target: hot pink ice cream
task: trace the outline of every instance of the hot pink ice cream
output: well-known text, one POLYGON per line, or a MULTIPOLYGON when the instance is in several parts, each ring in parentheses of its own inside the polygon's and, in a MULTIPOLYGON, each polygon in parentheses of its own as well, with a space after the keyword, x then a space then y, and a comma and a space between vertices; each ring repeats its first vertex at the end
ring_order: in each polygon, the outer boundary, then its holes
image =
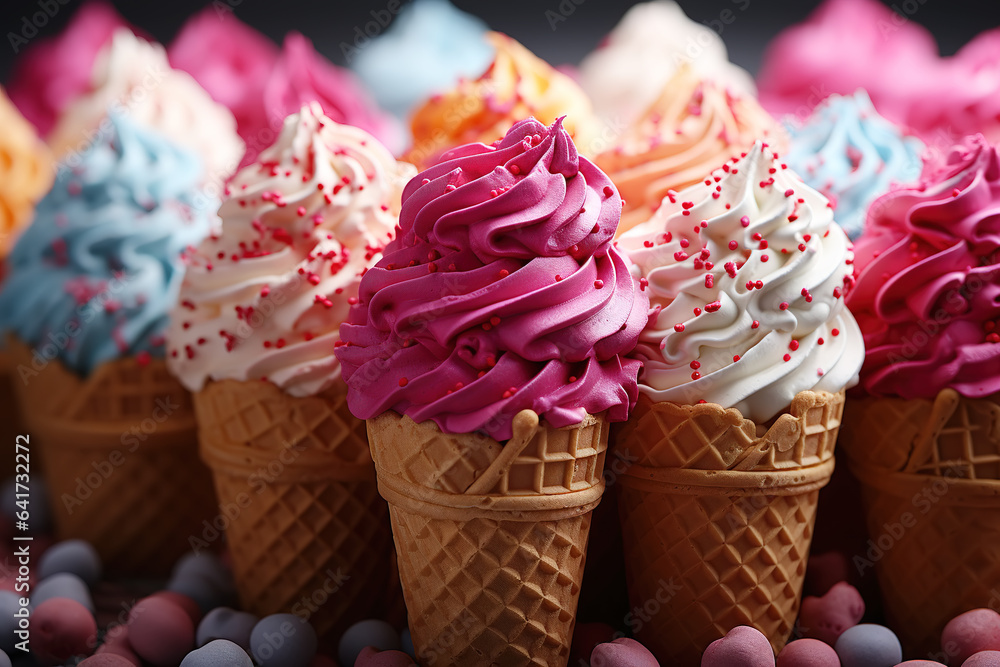
POLYGON ((109 3, 99 1, 92 1, 85 4, 76 12, 66 28, 56 37, 40 40, 26 48, 15 64, 7 90, 8 95, 21 112, 37 129, 40 135, 45 136, 55 125, 60 114, 74 99, 89 89, 94 62, 98 53, 110 40, 116 29, 129 26, 109 3))
POLYGON ((878 199, 870 209, 866 231, 855 244, 857 284, 846 300, 863 332, 867 356, 861 372, 861 388, 869 394, 931 399, 941 390, 949 387, 968 397, 984 397, 1000 391, 1000 173, 1000 153, 982 135, 967 138, 944 157, 927 165, 919 186, 893 191, 878 199))
POLYGON ((899 15, 876 0, 826 0, 807 20, 784 31, 775 38, 768 48, 758 77, 759 98, 764 107, 778 115, 797 114, 803 121, 810 110, 832 93, 851 95, 859 88, 865 88, 881 115, 904 125, 913 96, 939 77, 938 48, 929 31, 917 23, 899 15))
POLYGON ((208 7, 187 21, 169 48, 168 53, 171 66, 189 73, 212 97, 215 101, 228 107, 237 120, 238 131, 248 148, 243 164, 253 163, 260 151, 273 142, 277 132, 268 121, 264 103, 264 91, 268 78, 275 67, 279 56, 279 49, 271 40, 239 20, 232 12, 220 14, 216 7, 208 7))
POLYGON ((362 420, 392 409, 417 421, 433 420, 444 432, 467 433, 481 430, 501 441, 511 437, 511 419, 519 410, 532 409, 555 428, 579 423, 585 415, 606 412, 610 421, 624 421, 637 396, 639 362, 628 358, 647 319, 648 300, 612 242, 621 214, 622 200, 609 178, 578 152, 560 120, 547 128, 533 118, 519 122, 495 145, 471 144, 446 152, 443 161, 412 179, 403 192, 399 232, 380 262, 362 278, 358 304, 341 330, 342 344, 336 349, 348 387, 348 406, 362 420))

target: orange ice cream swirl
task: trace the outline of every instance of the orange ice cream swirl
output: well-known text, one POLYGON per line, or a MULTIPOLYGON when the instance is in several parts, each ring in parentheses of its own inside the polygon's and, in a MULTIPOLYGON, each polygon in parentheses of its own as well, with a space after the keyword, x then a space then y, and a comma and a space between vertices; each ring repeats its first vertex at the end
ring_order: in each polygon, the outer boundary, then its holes
POLYGON ((485 36, 496 49, 495 60, 483 75, 472 81, 463 80, 452 90, 434 96, 415 111, 411 121, 413 144, 405 159, 424 169, 435 163, 442 153, 456 146, 478 142, 490 144, 502 138, 516 122, 532 116, 545 125, 551 125, 558 117, 567 116, 563 123, 584 155, 595 123, 590 100, 575 81, 555 69, 510 37, 493 31, 485 36))
POLYGON ((36 203, 49 188, 53 179, 50 156, 44 144, 38 137, 33 128, 13 105, 4 92, 0 89, 0 161, 0 261, 4 259, 13 246, 19 229, 29 222, 36 203))
POLYGON ((665 87, 659 97, 634 124, 627 129, 613 147, 595 157, 595 161, 612 179, 619 189, 625 204, 619 230, 619 234, 649 219, 669 192, 681 190, 707 178, 728 159, 739 156, 758 140, 766 142, 777 152, 783 152, 787 142, 783 129, 752 97, 739 95, 709 80, 703 80, 688 66, 682 66, 665 87))

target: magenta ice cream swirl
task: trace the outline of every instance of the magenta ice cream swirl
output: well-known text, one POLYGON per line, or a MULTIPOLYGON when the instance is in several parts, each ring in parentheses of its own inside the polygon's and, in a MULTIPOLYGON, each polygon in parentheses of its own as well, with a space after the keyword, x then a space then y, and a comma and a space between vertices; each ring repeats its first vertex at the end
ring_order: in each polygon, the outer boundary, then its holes
POLYGON ((348 405, 356 416, 367 420, 391 409, 418 422, 432 420, 446 433, 484 432, 501 441, 511 438, 511 418, 522 409, 532 409, 553 427, 576 425, 588 414, 604 413, 611 422, 624 420, 637 397, 638 361, 627 359, 647 318, 648 300, 612 242, 621 214, 621 197, 608 177, 579 153, 559 120, 548 128, 532 118, 519 122, 495 145, 469 144, 445 154, 443 161, 412 179, 403 191, 399 232, 379 263, 362 278, 358 303, 343 326, 337 352, 348 387, 348 405))
POLYGON ((862 330, 867 353, 861 374, 861 389, 872 395, 931 398, 947 387, 971 398, 985 397, 1000 391, 1000 154, 981 134, 966 138, 943 157, 926 165, 920 185, 891 192, 872 203, 865 232, 856 243, 856 287, 847 300, 862 330))

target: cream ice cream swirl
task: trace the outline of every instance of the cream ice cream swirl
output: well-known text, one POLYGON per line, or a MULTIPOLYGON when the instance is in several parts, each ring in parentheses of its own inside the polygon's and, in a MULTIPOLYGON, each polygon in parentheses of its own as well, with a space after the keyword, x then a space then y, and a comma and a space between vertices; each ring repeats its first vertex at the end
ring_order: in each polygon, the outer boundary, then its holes
POLYGON ((639 378, 641 391, 654 400, 689 404, 705 401, 736 408, 746 417, 763 423, 788 406, 797 393, 804 390, 838 390, 855 383, 864 355, 861 334, 853 317, 844 305, 844 295, 853 286, 851 242, 834 220, 828 200, 804 184, 760 141, 741 158, 734 158, 701 182, 667 199, 651 219, 623 235, 618 243, 638 266, 650 296, 651 313, 635 353, 645 364, 639 378))
POLYGON ((167 337, 170 369, 191 391, 200 390, 209 379, 267 379, 294 397, 321 392, 339 379, 340 369, 332 350, 339 339, 338 328, 356 297, 361 275, 380 257, 381 250, 394 234, 402 186, 415 171, 409 164, 397 163, 389 151, 364 130, 336 123, 324 116, 318 103, 312 103, 287 119, 276 143, 262 153, 258 162, 244 168, 234 177, 220 211, 222 232, 209 238, 188 256, 188 271, 167 337))

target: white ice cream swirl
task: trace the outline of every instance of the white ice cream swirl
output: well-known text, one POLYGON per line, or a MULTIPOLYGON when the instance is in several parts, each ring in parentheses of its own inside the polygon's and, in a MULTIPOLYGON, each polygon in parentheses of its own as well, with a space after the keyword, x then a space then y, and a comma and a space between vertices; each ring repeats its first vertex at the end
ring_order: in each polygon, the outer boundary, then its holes
POLYGON ((697 184, 668 197, 650 220, 625 233, 618 241, 647 281, 652 312, 635 354, 645 362, 639 378, 641 391, 653 400, 692 404, 702 400, 739 409, 744 416, 761 424, 788 406, 799 390, 838 390, 856 383, 864 354, 862 338, 854 318, 844 306, 844 294, 853 285, 851 241, 835 222, 827 199, 804 184, 760 141, 741 158, 735 158, 697 184))
POLYGON ((235 176, 220 211, 222 230, 189 254, 187 274, 167 337, 169 367, 189 390, 199 391, 208 379, 269 380, 293 396, 314 395, 339 380, 340 370, 333 351, 339 339, 338 330, 356 296, 361 274, 377 261, 397 224, 402 187, 416 171, 411 165, 396 161, 388 150, 364 130, 336 123, 323 115, 319 104, 313 103, 287 118, 277 142, 235 176))

